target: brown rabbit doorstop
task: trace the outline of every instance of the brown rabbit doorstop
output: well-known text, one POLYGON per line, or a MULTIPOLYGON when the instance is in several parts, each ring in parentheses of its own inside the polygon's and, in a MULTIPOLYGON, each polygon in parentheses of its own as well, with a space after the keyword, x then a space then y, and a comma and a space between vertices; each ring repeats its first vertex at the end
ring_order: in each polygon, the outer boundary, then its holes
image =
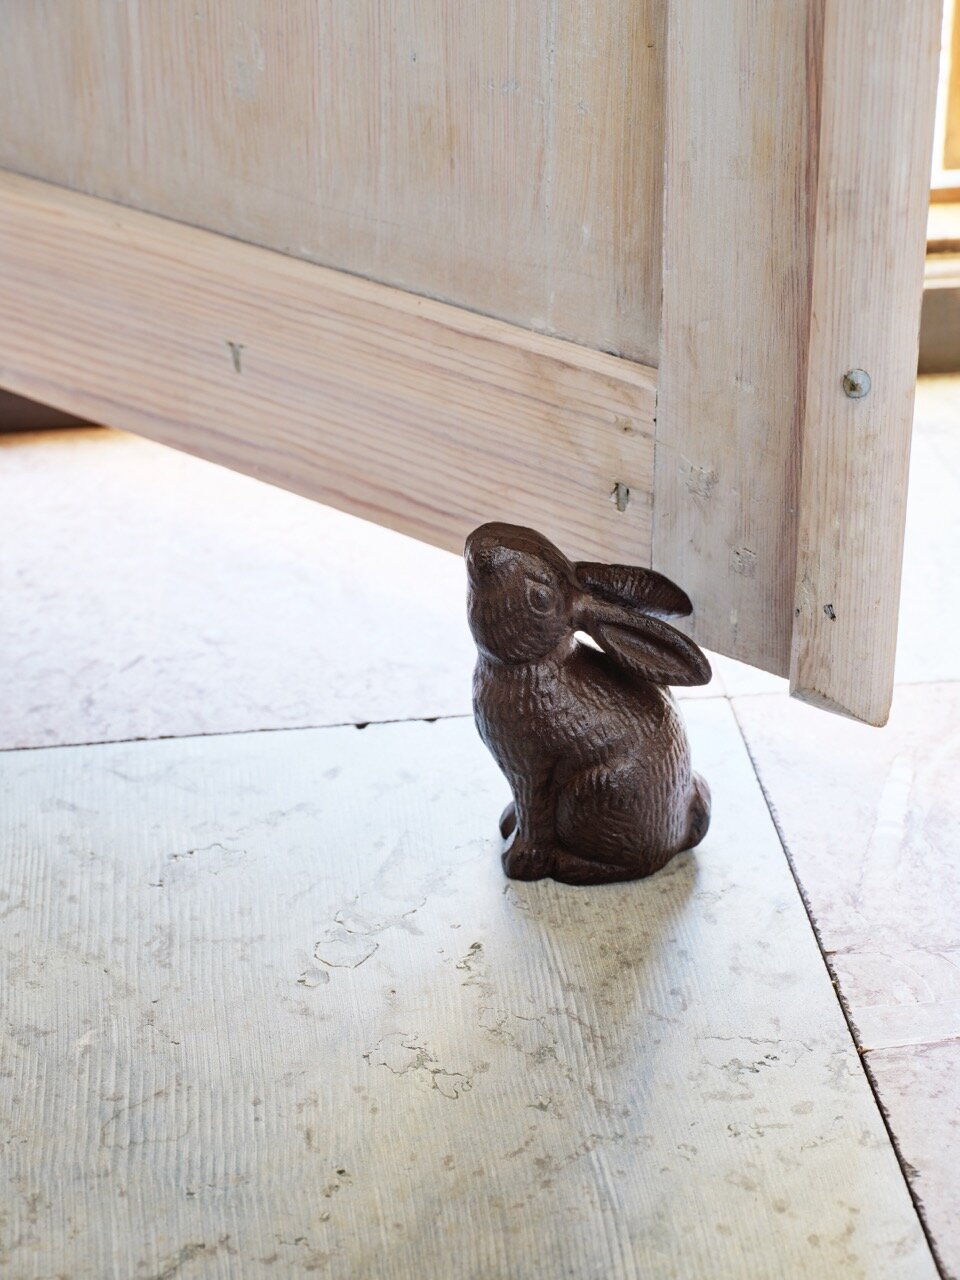
POLYGON ((688 738, 668 685, 706 684, 711 674, 707 658, 693 642, 662 619, 691 614, 688 595, 662 575, 639 567, 570 561, 557 547, 533 529, 491 522, 476 529, 466 541, 469 624, 479 652, 474 678, 474 709, 478 732, 510 784, 514 799, 500 818, 504 871, 512 878, 531 880, 547 877, 574 885, 633 880, 654 873, 676 854, 699 844, 708 829, 711 794, 704 780, 692 770, 688 738), (588 634, 600 649, 579 643, 577 631, 588 634))

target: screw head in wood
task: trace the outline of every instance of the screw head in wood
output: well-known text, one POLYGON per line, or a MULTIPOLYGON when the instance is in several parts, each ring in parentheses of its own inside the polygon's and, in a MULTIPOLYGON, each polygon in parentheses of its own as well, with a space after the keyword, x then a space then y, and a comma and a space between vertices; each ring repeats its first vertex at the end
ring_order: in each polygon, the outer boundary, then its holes
POLYGON ((842 382, 845 394, 850 398, 857 399, 865 397, 871 389, 872 381, 869 373, 862 369, 851 369, 844 374, 842 382))

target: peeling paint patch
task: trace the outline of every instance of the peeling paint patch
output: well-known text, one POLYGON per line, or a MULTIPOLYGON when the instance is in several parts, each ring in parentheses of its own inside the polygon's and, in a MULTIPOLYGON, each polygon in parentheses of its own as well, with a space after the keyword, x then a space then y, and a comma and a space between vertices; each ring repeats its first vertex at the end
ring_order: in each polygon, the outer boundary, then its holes
POLYGON ((392 1033, 383 1037, 374 1048, 364 1053, 363 1057, 371 1066, 383 1066, 397 1076, 410 1075, 431 1089, 435 1089, 448 1099, 454 1100, 473 1087, 472 1079, 462 1072, 450 1071, 441 1066, 437 1057, 426 1045, 419 1042, 417 1036, 404 1033, 392 1033))
POLYGON ((372 956, 377 950, 379 945, 374 939, 353 933, 340 925, 334 925, 327 929, 324 936, 315 944, 314 957, 331 968, 357 968, 372 956))
MULTIPOLYGON (((426 897, 421 897, 398 912, 394 904, 384 902, 362 905, 359 898, 355 898, 350 905, 337 911, 332 922, 315 946, 314 957, 330 968, 358 968, 380 947, 374 936, 393 928, 402 928, 415 934, 420 931, 410 920, 426 903, 426 897)), ((303 986, 315 986, 323 982, 325 978, 315 978, 308 969, 296 980, 303 986)))
POLYGON ((403 928, 412 933, 419 933, 418 929, 410 924, 410 917, 414 916, 426 903, 426 897, 421 897, 415 902, 401 911, 383 909, 393 904, 384 904, 380 906, 363 907, 358 899, 354 900, 349 907, 339 910, 334 917, 335 924, 341 925, 351 933, 367 935, 377 934, 392 928, 403 928))
POLYGON ((298 984, 311 989, 330 983, 330 975, 324 970, 316 968, 309 968, 301 973, 297 980, 298 984))

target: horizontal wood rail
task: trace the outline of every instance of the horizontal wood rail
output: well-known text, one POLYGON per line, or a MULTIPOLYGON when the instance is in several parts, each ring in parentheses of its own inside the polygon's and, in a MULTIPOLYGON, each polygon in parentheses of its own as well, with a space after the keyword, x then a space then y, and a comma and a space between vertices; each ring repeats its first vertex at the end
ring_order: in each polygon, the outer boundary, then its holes
POLYGON ((456 551, 471 528, 489 518, 535 524, 574 555, 649 562, 656 372, 650 368, 221 236, 13 174, 0 172, 0 386, 94 421, 138 433, 456 551))

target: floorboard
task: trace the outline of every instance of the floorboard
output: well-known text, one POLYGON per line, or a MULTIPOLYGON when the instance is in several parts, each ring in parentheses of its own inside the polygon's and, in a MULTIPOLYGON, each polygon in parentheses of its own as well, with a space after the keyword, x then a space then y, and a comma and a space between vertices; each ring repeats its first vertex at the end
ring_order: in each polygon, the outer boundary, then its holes
POLYGON ((957 1174, 960 1151, 960 1092, 950 1071, 960 1072, 960 794, 956 778, 960 747, 960 683, 903 685, 896 690, 890 723, 882 733, 848 721, 829 720, 814 710, 779 696, 737 698, 734 704, 761 781, 804 890, 823 949, 836 976, 854 1026, 948 1275, 960 1275, 960 1203, 957 1174))
POLYGON ((2 915, 4 1210, 0 1252, 12 1280, 67 1274, 74 1280, 298 1276, 492 1278, 816 1278, 933 1280, 935 1268, 728 703, 708 698, 687 704, 696 760, 716 794, 715 822, 704 844, 646 883, 586 890, 503 880, 492 838, 505 787, 466 719, 2 753, 4 895, 2 915))
POLYGON ((5 527, 15 531, 0 554, 0 747, 24 747, 468 714, 474 650, 465 622, 465 576, 459 557, 173 450, 120 432, 90 429, 0 436, 0 509, 5 527))

